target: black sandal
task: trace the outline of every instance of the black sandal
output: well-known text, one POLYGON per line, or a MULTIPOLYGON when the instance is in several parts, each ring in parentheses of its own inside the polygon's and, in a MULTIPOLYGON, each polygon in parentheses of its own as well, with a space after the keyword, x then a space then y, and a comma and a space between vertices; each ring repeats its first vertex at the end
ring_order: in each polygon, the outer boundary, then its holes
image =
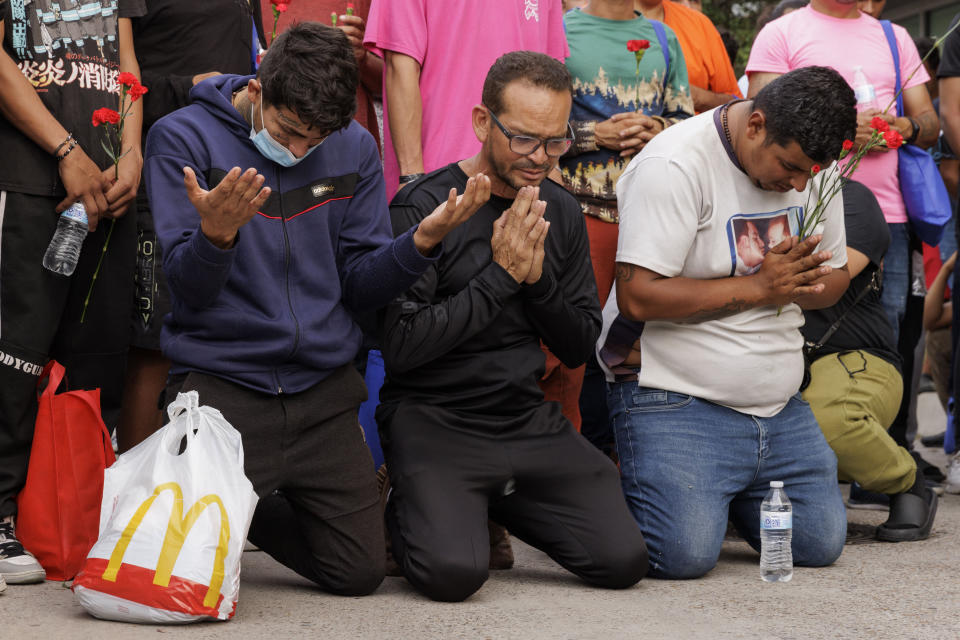
POLYGON ((923 497, 911 492, 907 492, 891 496, 890 513, 888 519, 877 528, 876 535, 878 540, 890 542, 916 541, 925 539, 929 536, 938 506, 938 495, 932 490, 925 487, 923 497))

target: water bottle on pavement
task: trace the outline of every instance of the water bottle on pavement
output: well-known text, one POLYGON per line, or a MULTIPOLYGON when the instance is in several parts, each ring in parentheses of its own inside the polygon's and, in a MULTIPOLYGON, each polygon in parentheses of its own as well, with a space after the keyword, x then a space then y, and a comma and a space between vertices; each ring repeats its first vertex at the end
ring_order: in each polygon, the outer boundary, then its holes
POLYGON ((863 71, 861 66, 855 67, 852 87, 854 91, 857 101, 856 108, 859 113, 870 109, 880 110, 876 94, 875 88, 869 81, 863 71))
POLYGON ((60 214, 56 231, 47 248, 42 264, 46 269, 65 276, 70 276, 75 270, 83 242, 88 232, 88 220, 84 206, 79 203, 75 203, 60 214))
POLYGON ((763 580, 769 582, 786 582, 791 580, 793 572, 792 550, 791 546, 792 532, 792 506, 784 490, 782 481, 770 481, 770 490, 761 504, 760 525, 761 547, 761 575, 763 580))

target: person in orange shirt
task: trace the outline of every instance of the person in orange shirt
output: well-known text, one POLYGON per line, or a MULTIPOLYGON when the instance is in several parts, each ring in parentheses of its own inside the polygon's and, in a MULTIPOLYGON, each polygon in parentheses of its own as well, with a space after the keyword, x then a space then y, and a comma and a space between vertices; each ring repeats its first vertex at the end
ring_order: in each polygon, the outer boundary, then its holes
POLYGON ((670 0, 634 0, 635 9, 639 11, 648 19, 659 20, 674 30, 686 60, 691 93, 697 114, 726 103, 733 99, 742 97, 735 74, 719 32, 707 16, 696 10, 670 0))

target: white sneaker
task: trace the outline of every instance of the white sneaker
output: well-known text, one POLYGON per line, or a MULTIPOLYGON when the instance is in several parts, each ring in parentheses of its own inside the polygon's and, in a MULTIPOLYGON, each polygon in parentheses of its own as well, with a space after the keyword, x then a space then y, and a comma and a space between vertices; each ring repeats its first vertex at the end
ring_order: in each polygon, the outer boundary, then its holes
POLYGON ((945 482, 945 492, 952 494, 960 494, 960 453, 953 456, 948 464, 947 475, 945 482))
POLYGON ((4 578, 6 583, 13 584, 26 584, 43 582, 45 578, 45 571, 33 555, 26 551, 15 536, 13 516, 0 519, 0 578, 4 578))

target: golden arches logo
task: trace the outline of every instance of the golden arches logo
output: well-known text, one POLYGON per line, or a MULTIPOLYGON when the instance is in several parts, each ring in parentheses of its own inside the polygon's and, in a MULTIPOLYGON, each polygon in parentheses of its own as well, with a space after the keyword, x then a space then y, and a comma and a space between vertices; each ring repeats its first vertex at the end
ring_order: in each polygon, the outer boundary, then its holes
POLYGON ((174 501, 154 577, 153 584, 163 587, 168 586, 174 566, 183 546, 187 535, 204 510, 212 504, 217 504, 220 512, 220 529, 211 578, 203 603, 205 607, 212 608, 216 606, 224 578, 224 564, 230 536, 228 515, 222 502, 218 496, 210 494, 199 499, 183 517, 183 495, 181 487, 176 483, 171 482, 158 485, 151 496, 142 503, 132 517, 117 543, 102 576, 104 580, 115 582, 125 554, 134 534, 158 496, 165 491, 173 491, 174 501))

